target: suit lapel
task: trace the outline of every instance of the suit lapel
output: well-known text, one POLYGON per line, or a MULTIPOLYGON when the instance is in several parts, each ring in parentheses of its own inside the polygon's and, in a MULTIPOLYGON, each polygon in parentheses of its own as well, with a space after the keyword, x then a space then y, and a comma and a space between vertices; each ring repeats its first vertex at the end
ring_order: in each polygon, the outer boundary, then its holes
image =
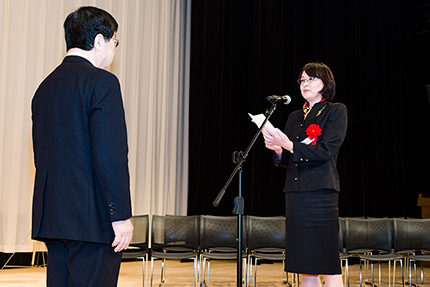
POLYGON ((317 124, 318 126, 319 118, 323 113, 327 111, 327 109, 330 104, 329 102, 325 101, 315 104, 307 116, 303 123, 302 129, 300 134, 300 138, 304 139, 307 137, 306 133, 306 129, 312 124, 317 124))

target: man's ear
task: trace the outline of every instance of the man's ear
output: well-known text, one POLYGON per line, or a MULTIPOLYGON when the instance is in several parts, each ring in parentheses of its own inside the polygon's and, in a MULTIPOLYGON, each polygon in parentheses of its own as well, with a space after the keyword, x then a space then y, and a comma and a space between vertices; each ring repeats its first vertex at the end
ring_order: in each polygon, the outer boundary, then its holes
POLYGON ((97 34, 94 40, 94 48, 98 51, 100 51, 102 48, 102 41, 105 42, 104 36, 101 34, 97 34))

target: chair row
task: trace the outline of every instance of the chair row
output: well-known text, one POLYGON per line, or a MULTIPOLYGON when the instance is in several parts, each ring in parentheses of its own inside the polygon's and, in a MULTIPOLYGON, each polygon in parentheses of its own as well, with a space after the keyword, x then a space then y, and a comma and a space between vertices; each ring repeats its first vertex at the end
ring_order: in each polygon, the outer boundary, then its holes
MULTIPOLYGON (((200 279, 203 287, 209 280, 210 259, 237 259, 236 241, 237 237, 237 216, 212 216, 208 215, 194 216, 160 216, 154 215, 152 219, 151 232, 151 286, 152 286, 154 258, 162 259, 161 281, 164 282, 164 264, 167 259, 194 259, 194 286, 200 279), (203 271, 200 277, 200 262, 203 262, 203 271)), ((409 282, 411 282, 411 263, 418 261, 430 261, 430 256, 423 254, 430 251, 430 219, 380 218, 339 218, 340 223, 339 238, 339 248, 340 260, 346 262, 346 279, 349 284, 348 258, 357 256, 360 260, 360 285, 362 285, 362 264, 375 261, 389 262, 400 263, 402 270, 402 281, 404 285, 403 260, 409 271, 409 282)), ((253 266, 255 265, 254 286, 256 282, 256 267, 258 258, 273 260, 285 260, 285 217, 269 217, 243 216, 244 221, 242 234, 243 238, 241 257, 245 263, 245 283, 248 284, 248 274, 252 273, 253 266)), ((124 258, 139 257, 144 260, 148 253, 148 247, 149 224, 148 215, 132 217, 135 229, 130 249, 124 253, 124 258)), ((372 280, 374 284, 373 265, 372 265, 372 280)), ((421 270, 421 282, 423 285, 423 274, 421 270)), ((378 278, 381 285, 381 270, 378 278)), ((393 284, 395 280, 395 268, 393 274, 393 284)), ((415 280, 417 285, 417 274, 415 270, 415 280)), ((391 276, 389 268, 389 279, 391 276)))
MULTIPOLYGON (((430 261, 430 256, 425 254, 430 252, 430 219, 387 218, 340 218, 339 242, 340 260, 346 262, 346 274, 349 287, 349 279, 348 260, 351 256, 358 257, 360 262, 360 286, 362 286, 363 279, 362 272, 362 263, 371 263, 372 269, 372 284, 374 285, 373 261, 379 262, 379 286, 381 283, 381 262, 389 262, 389 281, 391 277, 391 262, 394 262, 393 286, 395 282, 395 270, 396 262, 400 262, 402 277, 402 283, 404 287, 403 260, 408 264, 405 264, 409 271, 409 284, 411 284, 411 265, 414 261, 415 271, 415 285, 418 286, 416 268, 416 261, 430 261)), ((423 284, 423 270, 421 264, 421 284, 423 284)))
POLYGON ((154 259, 162 259, 161 276, 161 282, 164 282, 165 261, 171 259, 192 259, 194 263, 194 287, 198 284, 205 286, 209 279, 210 260, 223 259, 221 260, 237 259, 239 254, 244 263, 245 285, 252 281, 252 276, 248 276, 251 272, 254 265, 254 287, 256 283, 257 265, 257 259, 284 260, 285 256, 285 217, 280 216, 274 217, 243 216, 242 233, 244 243, 242 252, 238 254, 236 245, 237 241, 237 216, 213 216, 209 215, 179 216, 168 215, 164 216, 153 215, 150 229, 148 215, 132 216, 131 220, 134 226, 134 234, 129 248, 123 253, 123 258, 141 258, 143 262, 143 287, 145 283, 145 256, 147 260, 149 249, 148 243, 149 231, 151 229, 151 242, 150 246, 151 264, 151 274, 150 285, 152 286, 153 277, 154 259), (204 266, 200 277, 200 262, 204 266), (206 279, 204 274, 207 266, 206 279), (254 263, 250 265, 252 257, 254 263))

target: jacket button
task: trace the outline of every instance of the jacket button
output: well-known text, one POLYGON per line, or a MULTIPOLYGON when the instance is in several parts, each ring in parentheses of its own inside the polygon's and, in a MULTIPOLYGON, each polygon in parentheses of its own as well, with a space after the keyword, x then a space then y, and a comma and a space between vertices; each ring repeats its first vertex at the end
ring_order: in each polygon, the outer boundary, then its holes
POLYGON ((297 181, 297 177, 296 176, 295 181, 297 181))

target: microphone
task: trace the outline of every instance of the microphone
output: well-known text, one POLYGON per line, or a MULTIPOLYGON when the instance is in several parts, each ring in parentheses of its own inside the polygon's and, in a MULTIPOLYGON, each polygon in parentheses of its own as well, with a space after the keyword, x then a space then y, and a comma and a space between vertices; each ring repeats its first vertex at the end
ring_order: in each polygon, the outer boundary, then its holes
POLYGON ((278 104, 276 103, 282 102, 286 105, 288 105, 291 101, 291 97, 287 95, 281 96, 276 95, 272 95, 267 97, 267 100, 273 104, 278 104))

